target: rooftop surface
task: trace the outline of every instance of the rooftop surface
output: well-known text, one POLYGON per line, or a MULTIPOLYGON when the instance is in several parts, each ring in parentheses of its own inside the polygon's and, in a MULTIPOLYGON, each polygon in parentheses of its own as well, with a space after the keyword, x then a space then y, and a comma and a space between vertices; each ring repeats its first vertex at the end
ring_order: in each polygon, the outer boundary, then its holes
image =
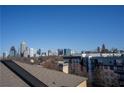
POLYGON ((69 74, 65 74, 65 73, 49 69, 41 67, 40 65, 32 65, 19 62, 16 61, 15 63, 22 67, 27 71, 37 78, 45 84, 50 87, 65 87, 63 86, 68 87, 75 87, 77 86, 84 81, 85 81, 88 79, 86 78, 74 75, 69 74))
POLYGON ((29 85, 27 84, 21 79, 13 72, 9 69, 3 64, 0 62, 0 87, 29 87, 29 85))
MULTIPOLYGON (((39 80, 45 84, 49 87, 75 87, 77 86, 84 81, 88 80, 87 79, 87 78, 82 77, 74 75, 68 74, 62 72, 49 69, 43 67, 39 65, 35 65, 27 64, 22 62, 14 61, 17 65, 21 67, 26 71, 39 80)), ((7 67, 6 66, 6 65, 1 62, 0 63, 0 87, 29 87, 29 85, 11 70, 7 67)), ((11 62, 10 60, 9 62, 11 62)))

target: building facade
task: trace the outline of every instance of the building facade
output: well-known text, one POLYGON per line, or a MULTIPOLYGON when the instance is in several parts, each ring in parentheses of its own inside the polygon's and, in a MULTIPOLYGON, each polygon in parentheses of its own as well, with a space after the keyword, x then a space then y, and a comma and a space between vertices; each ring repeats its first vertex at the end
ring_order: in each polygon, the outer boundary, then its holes
POLYGON ((30 48, 29 53, 30 57, 34 57, 34 49, 32 48, 30 48))
POLYGON ((28 56, 29 50, 27 46, 26 42, 23 41, 20 45, 20 56, 23 57, 27 57, 28 56))
POLYGON ((91 82, 92 86, 98 86, 109 87, 113 87, 124 86, 124 57, 120 57, 122 56, 118 57, 92 57, 88 59, 90 60, 87 60, 88 65, 87 69, 88 67, 88 74, 91 73, 91 75, 89 75, 89 78, 93 77, 92 78, 91 82), (88 66, 91 65, 91 67, 88 66))
POLYGON ((11 57, 15 57, 16 55, 16 50, 14 46, 13 45, 10 49, 9 57, 10 56, 11 57))
POLYGON ((58 49, 58 56, 63 56, 63 49, 58 49))
POLYGON ((64 56, 63 59, 64 57, 64 62, 67 63, 68 63, 68 69, 67 68, 66 66, 63 65, 63 69, 64 67, 66 68, 64 69, 69 71, 67 72, 71 74, 76 74, 76 75, 88 77, 88 86, 97 86, 110 87, 114 86, 115 87, 124 86, 124 57, 122 56, 113 56, 109 57, 111 56, 106 57, 100 56, 102 57, 98 56, 99 57, 95 56, 93 57, 91 56, 64 56))
POLYGON ((71 49, 64 49, 64 56, 70 56, 71 54, 71 49))
MULTIPOLYGON (((65 67, 68 71, 69 74, 73 74, 81 76, 83 76, 87 77, 87 73, 86 66, 84 65, 86 65, 83 61, 82 57, 80 56, 65 56, 63 57, 64 61, 65 65, 66 63, 65 67), (67 63, 68 65, 68 70, 67 67, 67 63)), ((66 72, 67 72, 67 71, 66 70, 66 72)))

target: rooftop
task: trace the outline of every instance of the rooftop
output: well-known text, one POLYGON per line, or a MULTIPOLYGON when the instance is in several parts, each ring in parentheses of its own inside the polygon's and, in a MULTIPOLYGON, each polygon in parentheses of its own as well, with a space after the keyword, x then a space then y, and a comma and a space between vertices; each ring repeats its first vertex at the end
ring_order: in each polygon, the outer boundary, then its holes
POLYGON ((74 75, 69 74, 65 74, 65 73, 53 70, 52 70, 45 68, 44 68, 39 65, 32 65, 19 62, 16 61, 15 63, 22 67, 27 71, 37 78, 45 84, 50 87, 63 87, 61 86, 70 87, 75 87, 77 86, 82 82, 87 80, 87 78, 82 77, 74 75))
POLYGON ((13 72, 9 69, 3 64, 0 62, 0 87, 26 87, 30 86, 27 84, 21 79, 13 72))
MULTIPOLYGON (((15 63, 20 67, 22 68, 36 78, 40 81, 45 84, 49 87, 75 87, 77 86, 84 81, 85 81, 88 79, 86 78, 74 75, 68 74, 62 72, 49 69, 43 67, 39 65, 36 65, 28 64, 21 62, 15 61, 12 63, 15 63)), ((0 86, 13 87, 27 87, 29 86, 27 82, 26 84, 25 81, 17 75, 11 70, 7 67, 6 66, 6 65, 1 62, 0 63, 0 86)), ((11 62, 13 61, 9 61, 5 63, 11 62)))

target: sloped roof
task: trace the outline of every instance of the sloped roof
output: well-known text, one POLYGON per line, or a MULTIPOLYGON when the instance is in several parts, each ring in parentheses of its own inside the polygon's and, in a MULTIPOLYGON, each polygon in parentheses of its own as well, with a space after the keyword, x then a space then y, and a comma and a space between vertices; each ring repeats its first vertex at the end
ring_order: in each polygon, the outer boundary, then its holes
POLYGON ((0 62, 0 87, 27 87, 30 85, 27 84, 14 73, 3 64, 0 62))
POLYGON ((16 61, 14 62, 23 68, 37 78, 42 82, 45 84, 50 87, 65 87, 63 86, 68 87, 75 87, 77 86, 84 81, 85 81, 88 79, 86 78, 74 75, 68 74, 61 72, 53 70, 52 70, 45 68, 44 68, 39 65, 32 65, 19 62, 16 61))

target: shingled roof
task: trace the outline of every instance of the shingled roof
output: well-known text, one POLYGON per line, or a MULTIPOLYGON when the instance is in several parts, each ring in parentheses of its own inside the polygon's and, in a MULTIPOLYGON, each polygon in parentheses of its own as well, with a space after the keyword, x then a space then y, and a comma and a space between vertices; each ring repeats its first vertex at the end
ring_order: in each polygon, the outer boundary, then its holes
POLYGON ((48 86, 49 87, 75 87, 77 86, 84 81, 85 81, 88 79, 86 78, 70 74, 67 74, 62 72, 49 69, 43 67, 39 65, 32 65, 19 62, 16 61, 14 62, 23 68, 37 78, 42 82, 48 86))
POLYGON ((9 69, 3 64, 0 62, 0 87, 26 87, 30 86, 21 79, 13 72, 9 69))

